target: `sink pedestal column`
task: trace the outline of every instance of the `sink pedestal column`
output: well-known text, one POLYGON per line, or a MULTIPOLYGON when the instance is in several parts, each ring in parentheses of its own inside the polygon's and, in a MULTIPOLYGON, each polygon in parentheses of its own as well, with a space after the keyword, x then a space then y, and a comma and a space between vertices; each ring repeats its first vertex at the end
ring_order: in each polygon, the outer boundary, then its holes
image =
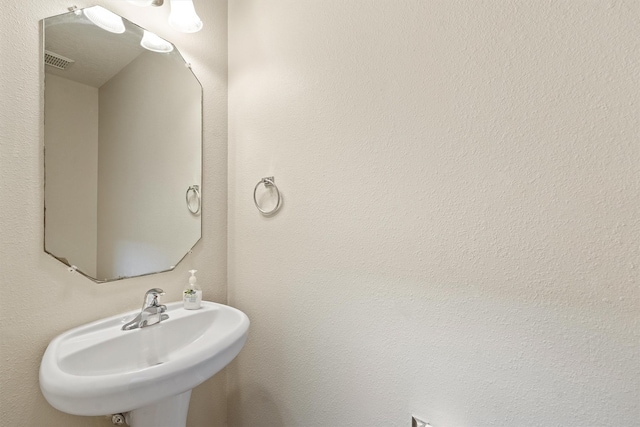
POLYGON ((191 390, 175 396, 169 397, 147 406, 130 411, 128 415, 128 422, 131 427, 156 427, 160 426, 173 427, 186 427, 186 423, 191 393, 191 390))

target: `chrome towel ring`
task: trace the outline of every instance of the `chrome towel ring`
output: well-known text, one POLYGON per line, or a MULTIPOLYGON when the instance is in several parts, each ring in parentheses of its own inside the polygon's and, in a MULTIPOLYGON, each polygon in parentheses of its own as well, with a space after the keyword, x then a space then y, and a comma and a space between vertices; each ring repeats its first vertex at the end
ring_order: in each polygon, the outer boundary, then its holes
POLYGON ((195 215, 199 213, 201 208, 201 197, 199 187, 199 185, 193 185, 187 188, 186 195, 186 200, 187 206, 190 212, 195 215), (193 209, 191 202, 190 193, 193 192, 197 201, 197 208, 193 209))
POLYGON ((274 214, 277 212, 281 205, 281 200, 282 200, 280 192, 277 186, 276 187, 274 176, 262 178, 257 184, 254 189, 253 195, 254 203, 256 207, 262 214, 266 216, 274 214), (258 202, 256 197, 256 193, 258 188, 262 183, 267 188, 273 187, 276 191, 277 199, 276 205, 273 209, 269 211, 262 209, 258 202))

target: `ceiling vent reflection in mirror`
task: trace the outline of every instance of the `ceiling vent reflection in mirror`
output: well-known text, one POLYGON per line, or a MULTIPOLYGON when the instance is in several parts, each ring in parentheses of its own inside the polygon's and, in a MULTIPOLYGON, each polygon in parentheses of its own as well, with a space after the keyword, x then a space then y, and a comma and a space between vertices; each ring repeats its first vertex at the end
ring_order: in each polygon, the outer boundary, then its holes
POLYGON ((45 64, 59 69, 64 70, 76 61, 73 60, 63 56, 47 50, 45 50, 44 60, 45 64))

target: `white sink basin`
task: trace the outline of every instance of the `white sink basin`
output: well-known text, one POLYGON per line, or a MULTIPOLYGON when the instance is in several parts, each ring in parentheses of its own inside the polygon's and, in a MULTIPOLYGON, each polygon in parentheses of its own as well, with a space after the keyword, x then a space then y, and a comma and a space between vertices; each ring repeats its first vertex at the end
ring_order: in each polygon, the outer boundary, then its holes
MULTIPOLYGON (((222 369, 239 353, 247 338, 249 319, 243 312, 225 305, 204 301, 200 310, 184 310, 181 302, 167 304, 168 319, 148 327, 126 331, 121 330, 123 323, 138 314, 139 310, 90 323, 70 330, 55 338, 49 345, 42 359, 40 370, 40 387, 47 401, 58 410, 71 414, 94 416, 128 412, 155 405, 167 411, 173 398, 177 397, 186 418, 190 391, 222 369)), ((134 422, 132 426, 149 424, 141 421, 134 422)), ((174 425, 184 425, 178 421, 174 425)))

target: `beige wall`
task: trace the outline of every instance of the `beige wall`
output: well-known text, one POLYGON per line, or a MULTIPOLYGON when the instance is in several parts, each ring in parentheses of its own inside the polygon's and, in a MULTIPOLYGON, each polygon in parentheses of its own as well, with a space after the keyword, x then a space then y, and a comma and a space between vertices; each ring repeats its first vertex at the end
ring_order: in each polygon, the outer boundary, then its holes
POLYGON ((640 400, 639 284, 640 194, 640 30, 638 1, 539 1, 237 0, 229 2, 229 302, 245 311, 252 321, 249 340, 230 372, 229 426, 409 426, 411 413, 420 414, 436 427, 525 426, 639 426, 640 400), (264 219, 253 206, 252 191, 259 179, 272 174, 284 195, 285 204, 277 216, 264 219))
POLYGON ((46 103, 44 108, 47 164, 46 171, 47 191, 45 199, 46 214, 45 245, 48 252, 56 256, 65 258, 91 276, 96 277, 97 254, 98 162, 98 89, 51 74, 46 73, 46 103), (84 247, 76 246, 75 241, 86 242, 84 247))
MULTIPOLYGON (((639 33, 637 2, 564 2, 438 1, 238 0, 230 3, 229 195, 229 302, 243 309, 253 321, 248 344, 230 370, 230 426, 406 426, 411 412, 421 414, 435 426, 638 425, 639 293, 638 289, 640 184, 638 180, 639 33), (260 177, 274 175, 286 199, 280 214, 263 219, 254 208, 250 193, 260 177)), ((72 326, 139 306, 141 293, 153 286, 163 286, 167 301, 178 299, 189 268, 198 268, 206 299, 225 302, 226 250, 226 16, 226 1, 195 2, 206 28, 195 35, 179 35, 163 24, 167 8, 141 10, 123 1, 98 1, 178 44, 204 85, 204 238, 175 272, 97 286, 43 253, 42 61, 38 20, 64 11, 69 3, 7 0, 1 8, 0 145, 0 418, 5 425, 82 427, 111 425, 103 419, 68 416, 51 408, 40 395, 37 379, 38 363, 50 338, 72 326)), ((224 425, 224 377, 219 375, 195 391, 189 425, 224 425)))
POLYGON ((169 56, 152 52, 144 52, 101 87, 99 92, 100 126, 98 199, 98 278, 139 275, 171 268, 188 252, 201 235, 200 216, 189 213, 185 200, 186 189, 201 182, 201 86, 188 68, 173 55, 169 56))
MULTIPOLYGON (((187 35, 173 31, 166 23, 168 7, 141 9, 127 2, 115 0, 97 2, 176 43, 204 86, 204 174, 203 238, 191 254, 173 272, 99 285, 77 274, 68 273, 65 266, 43 252, 43 209, 44 193, 42 91, 44 72, 40 55, 42 47, 39 22, 42 18, 65 12, 70 3, 65 1, 5 0, 0 7, 2 65, 0 73, 0 274, 0 420, 2 426, 57 427, 111 426, 107 419, 77 417, 64 414, 49 406, 40 393, 38 382, 39 363, 48 342, 58 334, 74 326, 112 314, 139 308, 144 291, 157 285, 166 291, 165 301, 179 301, 190 268, 197 268, 205 299, 226 302, 226 204, 227 110, 226 87, 227 59, 226 0, 195 1, 197 10, 206 25, 200 33, 187 35)), ((195 427, 225 424, 225 376, 217 375, 194 391, 188 425, 195 427)), ((90 6, 96 2, 81 1, 73 3, 80 7, 90 6)))

